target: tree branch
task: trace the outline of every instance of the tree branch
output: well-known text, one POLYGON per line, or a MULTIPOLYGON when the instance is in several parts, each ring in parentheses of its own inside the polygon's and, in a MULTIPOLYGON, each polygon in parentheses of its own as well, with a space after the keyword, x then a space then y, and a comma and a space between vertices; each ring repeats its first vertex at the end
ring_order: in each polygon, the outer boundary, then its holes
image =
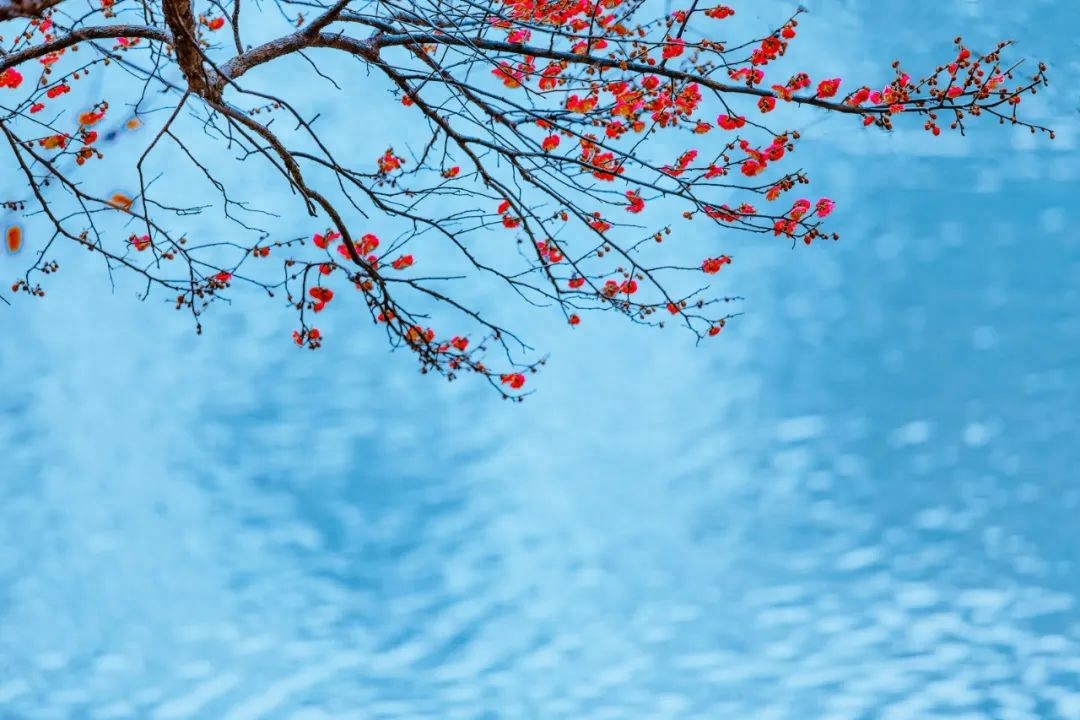
POLYGON ((195 18, 191 0, 162 0, 162 8, 165 21, 172 33, 177 62, 192 92, 212 102, 218 102, 221 98, 221 85, 211 81, 203 62, 203 54, 198 45, 195 30, 195 18))
POLYGON ((0 3, 0 22, 14 19, 22 17, 28 18, 39 17, 43 15, 45 11, 63 1, 64 0, 8 0, 8 2, 0 3))
POLYGON ((62 50, 82 42, 94 40, 113 39, 118 37, 141 38, 171 44, 173 39, 171 34, 159 28, 140 25, 105 25, 80 28, 58 38, 11 53, 0 55, 0 72, 32 59, 36 59, 57 51, 62 50))

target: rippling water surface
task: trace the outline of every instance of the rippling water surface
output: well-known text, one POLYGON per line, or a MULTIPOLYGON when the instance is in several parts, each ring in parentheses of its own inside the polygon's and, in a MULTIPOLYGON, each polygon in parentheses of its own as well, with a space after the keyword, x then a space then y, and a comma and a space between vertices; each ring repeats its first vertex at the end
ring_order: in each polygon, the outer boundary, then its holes
POLYGON ((980 126, 965 143, 947 139, 930 149, 914 129, 883 139, 831 120, 808 129, 803 159, 819 186, 837 199, 842 243, 795 250, 739 237, 737 271, 746 313, 716 342, 697 348, 679 334, 650 332, 595 317, 573 333, 552 318, 528 318, 534 343, 554 353, 527 403, 511 407, 474 383, 445 384, 416 375, 410 359, 386 353, 375 334, 340 327, 322 352, 301 354, 288 344, 288 317, 256 301, 217 311, 197 339, 184 317, 109 289, 98 265, 70 266, 42 301, 2 310, 0 426, 0 712, 2 718, 409 718, 1070 719, 1080 717, 1080 477, 1080 297, 1076 88, 1080 48, 1064 29, 1080 26, 1080 12, 1068 2, 913 3, 939 9, 909 16, 868 3, 831 1, 815 5, 804 24, 815 63, 870 73, 869 55, 935 64, 958 26, 976 41, 1019 35, 1021 54, 1046 57, 1061 90, 1032 99, 1031 112, 1061 130, 1054 144, 980 126))

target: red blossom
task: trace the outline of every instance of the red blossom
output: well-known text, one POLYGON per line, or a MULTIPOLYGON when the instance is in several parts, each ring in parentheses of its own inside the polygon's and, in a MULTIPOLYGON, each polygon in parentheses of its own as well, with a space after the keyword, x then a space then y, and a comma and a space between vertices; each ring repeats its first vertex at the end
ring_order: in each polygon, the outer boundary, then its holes
POLYGON ((724 114, 718 115, 717 122, 722 129, 729 130, 733 130, 741 128, 745 125, 745 117, 741 116, 731 116, 724 114))
POLYGON ((716 19, 723 19, 735 15, 735 10, 726 6, 721 5, 704 10, 704 14, 708 17, 716 19))
POLYGON ((520 389, 525 383, 525 376, 520 373, 514 373, 512 374, 504 374, 500 376, 500 382, 505 385, 509 385, 513 389, 520 389))
POLYGON ((70 92, 70 86, 65 83, 61 83, 52 87, 46 92, 46 96, 51 99, 58 97, 63 94, 70 92))
POLYGON ((724 264, 729 264, 732 262, 731 257, 724 255, 718 257, 705 259, 702 264, 702 271, 708 274, 714 274, 719 272, 724 264))
POLYGON ((841 80, 838 78, 827 80, 823 80, 818 84, 816 96, 820 98, 828 98, 833 97, 837 94, 841 80))
POLYGON ((405 162, 405 160, 394 155, 391 149, 387 149, 383 155, 378 160, 378 165, 380 173, 387 174, 395 170, 399 170, 405 162))
POLYGON ((339 233, 330 230, 325 236, 316 232, 313 236, 312 241, 315 246, 321 249, 326 249, 329 243, 341 237, 339 233))
POLYGON ((328 288, 318 286, 310 289, 309 294, 316 301, 312 308, 313 312, 321 312, 329 302, 333 299, 334 295, 333 291, 328 288))
POLYGON ((89 126, 97 123, 103 118, 105 113, 102 111, 89 111, 81 113, 78 117, 79 124, 83 126, 89 126))
POLYGON ((665 59, 670 59, 682 55, 684 50, 685 42, 682 38, 669 38, 662 51, 662 57, 665 59))
POLYGON ((23 80, 23 76, 14 68, 9 68, 0 74, 0 88, 7 87, 14 89, 19 87, 23 80))

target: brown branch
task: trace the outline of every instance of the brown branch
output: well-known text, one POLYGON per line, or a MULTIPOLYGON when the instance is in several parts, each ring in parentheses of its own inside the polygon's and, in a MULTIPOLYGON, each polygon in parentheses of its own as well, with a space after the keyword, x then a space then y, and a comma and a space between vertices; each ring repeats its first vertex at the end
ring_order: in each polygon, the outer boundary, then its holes
MULTIPOLYGON (((383 271, 405 270, 412 262, 389 261, 396 251, 426 243, 428 234, 440 234, 459 249, 472 268, 501 278, 525 301, 540 307, 550 302, 562 310, 572 324, 579 322, 572 310, 601 309, 623 313, 635 323, 663 325, 666 311, 678 316, 700 338, 715 334, 731 315, 709 318, 701 309, 732 298, 711 299, 701 296, 704 287, 688 294, 667 287, 669 275, 676 271, 715 273, 707 263, 655 263, 644 250, 670 232, 670 224, 649 231, 643 224, 652 220, 621 220, 608 213, 630 199, 640 204, 646 191, 688 202, 690 210, 682 214, 688 220, 703 211, 718 224, 730 222, 728 227, 810 241, 824 236, 813 213, 828 214, 823 210, 786 214, 720 207, 707 203, 706 194, 721 188, 738 189, 773 199, 808 179, 800 171, 753 185, 709 180, 743 164, 735 157, 738 137, 719 150, 706 170, 688 152, 678 160, 678 171, 637 151, 654 129, 669 127, 689 130, 683 121, 692 121, 701 93, 668 111, 673 97, 692 82, 712 91, 727 111, 732 98, 780 97, 772 89, 738 81, 721 73, 735 54, 716 43, 702 43, 700 50, 715 52, 718 60, 698 63, 698 53, 687 59, 696 64, 688 66, 678 61, 647 64, 649 53, 659 50, 663 43, 644 40, 646 29, 663 23, 662 18, 639 28, 640 38, 607 36, 617 47, 606 55, 590 49, 584 54, 555 48, 560 39, 596 39, 606 33, 590 19, 587 33, 572 34, 559 28, 546 28, 515 17, 502 18, 513 26, 531 30, 538 36, 531 44, 501 41, 487 37, 489 9, 467 0, 464 7, 478 17, 457 23, 445 19, 447 12, 465 12, 454 7, 434 9, 430 20, 406 11, 387 16, 356 15, 346 11, 351 0, 324 0, 316 10, 320 14, 281 37, 244 51, 239 34, 240 0, 233 0, 232 24, 235 55, 220 65, 212 56, 219 48, 209 43, 192 0, 161 0, 164 22, 154 9, 159 3, 144 4, 149 22, 161 27, 116 24, 82 29, 0 58, 0 71, 88 40, 104 57, 127 63, 94 41, 118 37, 145 38, 151 42, 155 67, 143 73, 183 92, 183 97, 135 163, 142 208, 134 213, 130 207, 113 208, 145 221, 147 234, 141 239, 133 236, 115 253, 105 247, 105 233, 112 231, 95 223, 96 212, 109 212, 110 201, 89 196, 57 169, 59 162, 77 153, 81 162, 93 150, 88 132, 81 135, 84 148, 59 146, 65 152, 47 156, 34 150, 36 142, 52 151, 56 147, 41 140, 21 140, 0 121, 1 138, 7 136, 34 195, 57 230, 54 239, 62 236, 102 253, 108 266, 139 271, 151 282, 179 291, 177 307, 189 306, 197 317, 196 303, 203 307, 235 277, 270 291, 284 286, 290 304, 300 311, 301 330, 295 341, 313 348, 319 346, 321 334, 305 322, 305 309, 319 313, 329 300, 335 271, 342 270, 363 296, 374 321, 383 322, 393 344, 409 346, 420 357, 423 370, 434 369, 452 375, 460 369, 483 373, 496 387, 508 381, 466 355, 463 343, 435 343, 421 332, 420 321, 429 316, 398 304, 400 298, 418 296, 425 304, 433 302, 448 306, 494 334, 474 346, 483 353, 486 340, 499 341, 510 353, 504 338, 517 338, 443 292, 439 284, 469 276, 435 272, 419 276, 383 271), (432 135, 420 152, 413 152, 408 171, 402 167, 405 158, 380 163, 378 172, 364 172, 341 165, 312 126, 319 115, 307 121, 286 100, 243 88, 239 79, 249 70, 295 53, 307 60, 306 49, 333 49, 353 55, 367 71, 381 72, 403 96, 404 104, 417 106, 432 135), (231 206, 245 208, 246 203, 232 200, 219 180, 174 131, 172 124, 192 95, 202 99, 207 111, 206 126, 220 132, 231 148, 235 140, 245 153, 237 161, 261 154, 303 200, 309 214, 315 217, 321 208, 343 241, 344 262, 329 252, 309 257, 288 257, 284 262, 284 280, 274 285, 260 282, 253 273, 247 277, 238 274, 247 257, 266 257, 271 247, 305 246, 303 237, 266 244, 269 233, 229 215, 231 206), (254 248, 226 240, 201 243, 193 248, 183 235, 175 240, 153 218, 163 210, 181 217, 191 209, 170 207, 148 197, 152 184, 143 175, 144 161, 166 135, 177 142, 181 150, 223 195, 225 216, 250 231, 263 233, 254 248), (610 109, 604 101, 594 100, 590 110, 579 111, 563 107, 562 95, 583 86, 598 96, 599 83, 613 74, 630 79, 653 75, 636 96, 649 105, 633 105, 634 132, 646 132, 628 150, 619 140, 627 129, 621 124, 608 126, 610 142, 594 132, 608 112, 618 116, 618 105, 610 109), (407 227, 372 260, 361 256, 360 250, 368 244, 356 245, 345 223, 352 214, 340 200, 343 195, 364 219, 369 218, 351 186, 359 188, 376 211, 394 220, 393 227, 407 227), (516 254, 526 263, 503 266, 488 258, 486 246, 474 246, 468 234, 486 232, 501 221, 502 226, 513 231, 510 241, 520 246, 516 254), (296 129, 308 134, 325 158, 287 146, 289 136, 275 132, 274 120, 260 122, 252 116, 266 110, 284 109, 298 121, 296 129), (64 216, 57 200, 48 208, 44 189, 50 177, 38 182, 29 169, 40 162, 78 204, 76 211, 64 216), (523 89, 514 96, 488 86, 495 82, 485 75, 479 80, 474 73, 506 65, 520 58, 518 82, 506 85, 523 89), (532 58, 549 60, 559 66, 557 86, 564 90, 546 97, 547 83, 534 90, 520 77, 537 75, 532 58), (194 251, 213 252, 218 245, 243 251, 241 260, 226 266, 203 259, 194 251), (268 101, 267 105, 245 111, 236 103, 224 101, 226 89, 268 101), (533 135, 534 125, 575 144, 557 153, 533 135), (187 265, 188 278, 175 279, 157 263, 175 258, 187 265), (180 66, 186 87, 178 88, 162 78, 166 63, 180 66), (336 178, 342 196, 320 192, 322 169, 329 170, 336 178), (624 242, 605 233, 611 228, 645 228, 648 232, 624 242), (90 226, 79 235, 65 227, 65 222, 82 215, 90 226), (467 198, 472 201, 460 210, 443 203, 443 198, 467 198), (340 31, 342 22, 348 22, 359 37, 351 37, 340 31), (472 162, 474 171, 461 174, 460 185, 449 182, 472 162), (486 201, 503 203, 496 212, 484 211, 486 201), (328 294, 319 305, 307 297, 319 298, 314 286, 328 294), (645 115, 659 106, 648 129, 645 115), (305 180, 309 162, 316 166, 315 173, 305 180), (655 77, 663 78, 663 89, 656 91, 655 77), (431 159, 441 144, 444 157, 431 159), (611 267, 597 261, 608 256, 611 267), (571 222, 587 228, 585 236, 576 226, 571 222), (633 298, 640 281, 642 294, 633 298), (462 352, 448 354, 451 345, 462 352), (202 276, 203 269, 211 269, 212 275, 202 276), (141 256, 134 254, 148 249, 152 252, 141 256), (623 183, 633 189, 623 194, 623 183), (613 186, 598 181, 619 181, 613 186), (456 160, 461 166, 445 167, 456 160), (299 284, 300 296, 292 295, 299 284), (580 157, 573 147, 580 144, 580 157)), ((1007 108, 995 109, 1042 81, 1043 66, 1029 87, 992 94, 988 85, 976 78, 979 63, 996 62, 996 53, 960 66, 971 69, 970 77, 961 85, 955 79, 943 90, 935 74, 913 86, 895 80, 891 87, 899 92, 898 108, 929 116, 928 131, 940 110, 957 113, 953 127, 963 131, 963 118, 981 112, 1007 120, 1007 108), (955 85, 962 93, 949 93, 955 85)), ((787 99, 838 113, 860 115, 888 130, 893 109, 884 104, 855 106, 850 99, 821 97, 808 94, 787 99)), ((0 19, 46 15, 63 0, 0 0, 0 19)), ((787 133, 779 135, 750 118, 745 124, 772 136, 778 149, 790 152, 795 148, 787 133)), ((686 19, 679 22, 673 37, 682 37, 686 19)), ((671 39, 675 21, 668 21, 665 42, 671 39)), ((323 237, 313 241, 320 250, 328 250, 323 237)), ((41 123, 16 113, 16 120, 41 123)), ((748 163, 742 165, 748 176, 754 175, 748 163)), ((315 73, 332 81, 312 63, 315 73)), ((757 157, 758 151, 748 150, 747 155, 757 157)), ((638 8, 640 0, 631 0, 631 5, 638 8)), ((1001 72, 1011 79, 1011 69, 1001 72)), ((642 208, 627 207, 634 214, 642 208)), ((999 74, 996 63, 991 75, 999 74)), ((52 32, 69 32, 62 27, 52 32)))
POLYGON ((16 52, 0 55, 0 72, 30 60, 42 57, 56 51, 62 50, 82 42, 94 40, 113 39, 118 37, 141 38, 166 43, 172 43, 173 39, 170 33, 159 28, 140 25, 106 25, 82 28, 50 41, 35 45, 16 52))
MULTIPOLYGON (((382 48, 431 44, 460 47, 496 53, 506 53, 567 62, 573 65, 619 69, 630 73, 655 75, 682 82, 693 82, 721 94, 739 94, 760 97, 777 97, 777 92, 767 88, 719 82, 706 76, 661 66, 590 54, 580 54, 543 47, 511 43, 478 37, 456 37, 443 33, 421 33, 377 34, 362 40, 337 33, 311 34, 309 28, 266 43, 233 58, 221 66, 222 74, 229 79, 234 80, 255 67, 289 54, 310 48, 327 48, 341 50, 370 61, 374 60, 382 48)), ((823 100, 814 96, 792 95, 791 102, 846 114, 862 115, 873 114, 878 115, 888 112, 889 105, 853 105, 840 101, 823 100)), ((954 109, 952 104, 939 103, 932 109, 943 110, 954 109)), ((966 106, 956 104, 960 110, 966 106)))
POLYGON ((221 98, 221 83, 212 82, 203 61, 203 54, 196 39, 195 18, 191 0, 162 0, 162 8, 165 21, 171 31, 174 38, 173 44, 178 64, 193 93, 212 102, 218 102, 221 98))
POLYGON ((45 11, 63 1, 64 0, 9 0, 8 2, 0 3, 0 22, 14 19, 22 17, 28 18, 41 17, 45 11))

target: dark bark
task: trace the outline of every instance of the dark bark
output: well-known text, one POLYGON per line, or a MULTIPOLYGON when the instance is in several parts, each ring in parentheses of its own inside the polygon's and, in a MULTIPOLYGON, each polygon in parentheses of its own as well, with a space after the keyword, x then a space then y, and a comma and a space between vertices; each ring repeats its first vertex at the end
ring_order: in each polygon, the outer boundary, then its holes
POLYGON ((162 5, 165 21, 173 36, 173 46, 177 62, 188 84, 189 89, 195 94, 212 102, 218 102, 221 98, 220 85, 212 81, 196 38, 195 21, 191 0, 163 0, 162 5))

